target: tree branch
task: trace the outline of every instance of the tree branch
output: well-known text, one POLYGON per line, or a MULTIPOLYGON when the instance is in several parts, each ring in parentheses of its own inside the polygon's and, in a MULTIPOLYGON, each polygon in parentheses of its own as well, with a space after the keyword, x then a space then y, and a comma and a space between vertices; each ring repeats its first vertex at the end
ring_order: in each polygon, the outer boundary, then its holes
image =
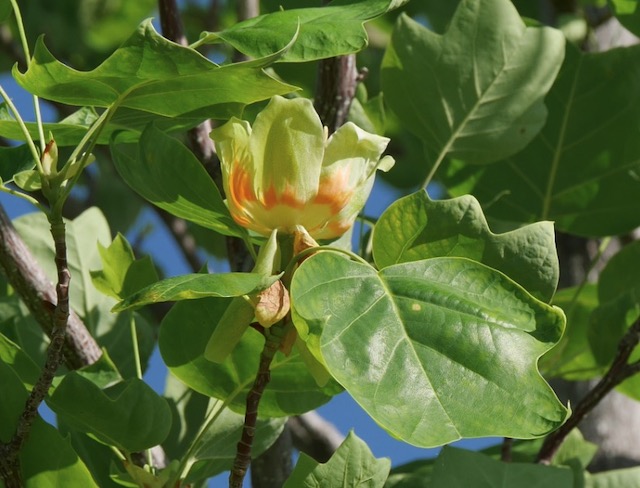
POLYGON ((69 288, 71 276, 68 268, 65 225, 61 213, 48 216, 55 248, 55 260, 58 278, 56 289, 56 304, 53 314, 51 337, 43 370, 28 396, 22 413, 19 418, 16 429, 10 441, 0 444, 2 470, 3 476, 12 476, 4 481, 7 486, 21 486, 21 472, 19 462, 19 453, 30 434, 33 423, 38 413, 38 409, 48 392, 56 372, 63 359, 63 350, 68 319, 70 314, 69 299, 69 288))
POLYGON ((345 123, 360 77, 356 68, 356 58, 353 54, 321 60, 318 66, 318 77, 315 102, 315 107, 324 125, 328 127, 330 134, 345 123))
POLYGON ((640 362, 629 364, 628 360, 631 354, 640 341, 640 319, 638 319, 629 329, 619 344, 617 353, 610 368, 604 376, 588 394, 579 402, 570 418, 557 430, 547 437, 537 457, 537 462, 543 464, 549 464, 562 443, 568 435, 598 404, 607 394, 626 379, 640 371, 640 362))
POLYGON ((288 424, 290 428, 294 446, 320 463, 326 463, 344 440, 344 435, 336 429, 336 427, 314 411, 312 411, 289 419, 288 424))
MULTIPOLYGON (((55 289, 15 229, 4 211, 0 205, 0 267, 11 285, 16 291, 29 310, 32 316, 50 337, 53 331, 53 304, 57 301, 55 289)), ((63 351, 65 363, 70 369, 77 369, 94 363, 101 357, 102 352, 99 346, 75 312, 70 311, 63 351)))

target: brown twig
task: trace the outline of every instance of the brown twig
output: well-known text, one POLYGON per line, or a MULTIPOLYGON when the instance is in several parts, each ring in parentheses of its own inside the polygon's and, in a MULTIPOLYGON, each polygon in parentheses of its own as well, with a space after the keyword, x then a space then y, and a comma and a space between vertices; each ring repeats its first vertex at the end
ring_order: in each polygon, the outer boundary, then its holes
POLYGON ((506 436, 503 440, 501 447, 501 460, 504 462, 512 462, 512 455, 513 439, 506 436))
POLYGON ((229 488, 241 488, 248 468, 251 461, 251 450, 255 434, 258 408, 263 392, 270 380, 270 366, 273 359, 291 325, 287 318, 265 331, 266 341, 260 357, 258 371, 253 385, 247 396, 245 418, 241 438, 237 445, 236 455, 229 479, 229 488))
MULTIPOLYGON (((49 280, 13 226, 4 210, 0 206, 0 268, 14 289, 28 308, 31 315, 50 337, 53 331, 53 304, 57 301, 55 287, 49 280)), ((102 352, 99 346, 77 314, 71 310, 68 323, 63 352, 66 366, 73 370, 95 363, 101 356, 102 352)))
POLYGON ((568 435, 599 403, 608 393, 625 380, 640 371, 640 361, 629 364, 628 360, 631 354, 640 341, 640 318, 629 329, 620 342, 617 353, 609 370, 590 392, 578 403, 573 413, 566 423, 547 437, 537 457, 537 462, 543 464, 549 464, 562 443, 568 435))
POLYGON ((328 127, 329 133, 333 133, 336 129, 345 123, 356 89, 359 76, 356 66, 356 58, 353 54, 321 60, 318 66, 318 78, 315 102, 315 107, 324 125, 328 127))
POLYGON ((18 420, 15 432, 10 441, 1 445, 0 450, 3 454, 1 462, 3 466, 2 473, 12 477, 4 480, 7 487, 18 486, 22 483, 19 462, 19 454, 30 433, 33 422, 36 418, 38 409, 48 392, 56 372, 63 359, 62 353, 65 340, 65 335, 70 311, 69 304, 69 287, 71 275, 68 268, 66 246, 66 236, 65 225, 61 215, 50 215, 51 231, 55 247, 55 261, 57 270, 58 280, 56 287, 56 304, 53 316, 53 327, 44 367, 39 378, 28 396, 22 413, 18 420))

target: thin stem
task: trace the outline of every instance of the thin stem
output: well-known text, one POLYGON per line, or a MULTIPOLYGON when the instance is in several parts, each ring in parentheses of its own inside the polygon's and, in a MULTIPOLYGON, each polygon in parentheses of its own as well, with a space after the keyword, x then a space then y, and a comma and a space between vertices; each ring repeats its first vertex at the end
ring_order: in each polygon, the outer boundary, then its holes
POLYGON ((136 375, 138 379, 142 379, 143 375, 141 365, 137 333, 135 321, 133 313, 130 313, 130 329, 132 341, 133 350, 134 354, 134 359, 136 371, 136 375))
POLYGON ((23 134, 36 163, 39 172, 42 173, 43 171, 38 151, 24 122, 17 109, 4 89, 0 84, 0 94, 10 109, 16 120, 23 134))
POLYGON ((41 205, 39 201, 27 194, 17 191, 5 186, 0 185, 0 191, 25 200, 36 207, 41 211, 46 214, 48 210, 42 205, 41 205))
POLYGON ((639 363, 628 364, 628 360, 631 354, 640 341, 640 320, 636 320, 621 340, 619 344, 617 353, 610 368, 598 383, 578 404, 570 418, 557 430, 547 437, 537 457, 537 462, 543 464, 549 464, 564 440, 568 435, 600 402, 608 393, 625 380, 639 371, 639 363))
POLYGON ((423 182, 420 188, 423 190, 427 190, 428 185, 430 184, 432 180, 440 166, 444 158, 448 151, 450 144, 448 144, 441 152, 424 181, 423 182))
POLYGON ((291 321, 286 318, 282 321, 265 330, 266 341, 260 357, 258 371, 252 388, 247 395, 245 419, 240 441, 238 441, 236 455, 229 479, 229 488, 242 488, 243 481, 251 461, 251 450, 255 435, 259 404, 263 393, 270 380, 270 366, 278 349, 292 326, 291 321))
MULTIPOLYGON (((16 0, 10 0, 12 5, 21 41, 26 63, 28 69, 31 63, 31 57, 27 39, 22 18, 21 13, 16 0)), ((41 152, 44 152, 46 142, 44 136, 43 124, 40 109, 39 100, 36 95, 32 95, 37 126, 39 135, 41 152)))
POLYGON ((200 445, 204 436, 225 409, 228 403, 234 399, 237 394, 232 394, 224 402, 218 401, 214 404, 198 434, 187 450, 187 451, 182 457, 179 465, 172 479, 167 482, 166 486, 178 486, 179 479, 187 475, 186 471, 189 466, 190 459, 192 458, 193 454, 200 445))

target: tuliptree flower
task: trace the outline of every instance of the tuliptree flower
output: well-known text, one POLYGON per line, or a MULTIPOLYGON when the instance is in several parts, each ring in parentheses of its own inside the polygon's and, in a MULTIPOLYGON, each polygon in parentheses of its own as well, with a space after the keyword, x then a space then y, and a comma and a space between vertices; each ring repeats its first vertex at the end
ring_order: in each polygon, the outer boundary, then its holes
POLYGON ((376 169, 386 171, 393 166, 394 160, 388 156, 380 158, 390 139, 365 132, 352 123, 345 124, 329 137, 318 116, 309 100, 274 97, 263 111, 257 116, 252 128, 248 122, 235 118, 210 133, 221 161, 224 188, 231 215, 238 224, 266 237, 275 229, 285 233, 293 233, 297 226, 303 226, 314 239, 338 238, 352 226, 357 215, 364 205, 372 188, 376 169))

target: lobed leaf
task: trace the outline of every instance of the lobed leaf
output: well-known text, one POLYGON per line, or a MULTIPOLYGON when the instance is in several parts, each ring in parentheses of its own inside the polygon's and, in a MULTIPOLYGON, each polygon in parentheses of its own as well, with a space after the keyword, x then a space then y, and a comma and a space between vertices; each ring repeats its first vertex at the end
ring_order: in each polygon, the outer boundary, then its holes
POLYGON ((13 73, 20 85, 31 93, 46 99, 70 105, 108 107, 116 103, 120 106, 161 116, 197 116, 202 120, 212 117, 226 118, 240 112, 244 105, 294 91, 295 87, 275 80, 259 68, 237 64, 219 67, 194 50, 169 41, 157 33, 149 19, 142 22, 134 34, 118 49, 98 67, 91 71, 82 72, 71 69, 55 59, 45 46, 42 37, 37 41, 30 67, 23 75, 15 67, 13 73))
POLYGON ((382 488, 388 476, 391 462, 388 458, 378 459, 374 457, 366 443, 359 438, 351 430, 346 438, 327 463, 320 464, 302 454, 290 476, 285 483, 284 488, 300 488, 333 487, 354 488, 358 487, 367 488, 382 488))
POLYGON ((564 316, 560 310, 537 300, 503 274, 476 262, 463 258, 435 258, 387 267, 377 273, 371 266, 349 261, 332 253, 321 253, 306 260, 294 275, 291 291, 294 322, 301 336, 316 355, 321 355, 330 373, 376 421, 393 435, 409 443, 423 447, 442 445, 464 437, 497 436, 528 438, 543 436, 563 423, 568 413, 539 373, 537 359, 559 341, 564 328, 564 316))
POLYGON ((128 452, 137 452, 160 444, 168 434, 171 423, 171 413, 165 400, 158 396, 146 383, 136 378, 132 378, 103 389, 76 372, 69 372, 63 379, 47 402, 54 411, 69 425, 80 431, 90 434, 102 443, 115 446, 128 452))
POLYGON ((486 168, 478 168, 458 162, 452 164, 443 180, 452 194, 457 195, 472 191, 492 218, 515 222, 531 222, 541 220, 553 220, 558 229, 583 236, 602 236, 624 233, 640 225, 640 201, 637 197, 640 159, 640 45, 597 53, 580 53, 576 47, 567 44, 565 61, 558 77, 547 98, 550 102, 548 120, 543 130, 522 152, 486 168))
MULTIPOLYGON (((63 438, 55 428, 45 422, 37 415, 31 428, 30 433, 19 455, 19 459, 25 488, 35 488, 65 486, 80 486, 90 488, 97 487, 89 471, 73 449, 68 439, 63 438)), ((10 366, 3 361, 0 361, 0 382, 3 392, 3 400, 0 404, 0 441, 8 442, 15 431, 18 419, 22 412, 28 395, 27 391, 20 379, 10 366)))
POLYGON ((101 243, 97 243, 103 266, 101 270, 90 272, 94 286, 103 293, 118 299, 123 299, 154 283, 159 280, 157 272, 150 257, 146 256, 138 260, 135 259, 132 248, 124 236, 119 233, 108 247, 104 247, 101 243))
POLYGON ((551 300, 556 288, 559 276, 559 268, 552 222, 539 222, 510 232, 495 234, 491 232, 479 203, 473 196, 468 195, 453 199, 436 201, 430 199, 425 191, 421 191, 395 201, 381 216, 373 231, 373 254, 377 268, 383 268, 391 265, 436 257, 464 257, 477 261, 502 272, 521 285, 537 298, 547 302, 551 300))
POLYGON ((278 61, 285 62, 305 62, 358 52, 368 45, 368 36, 363 24, 407 2, 409 0, 335 0, 326 6, 315 8, 303 8, 279 11, 259 16, 240 22, 221 32, 203 32, 199 43, 211 43, 226 42, 242 53, 257 59, 268 57, 280 51, 288 45, 295 36, 295 41, 278 61))
POLYGON ((527 145, 544 125, 547 112, 543 100, 562 64, 564 39, 559 31, 546 27, 526 27, 512 3, 507 0, 464 0, 459 5, 445 34, 441 36, 430 31, 405 15, 399 17, 382 65, 382 84, 385 98, 404 126, 423 139, 429 155, 428 165, 435 168, 445 156, 460 158, 474 164, 491 163, 515 153, 527 145))

